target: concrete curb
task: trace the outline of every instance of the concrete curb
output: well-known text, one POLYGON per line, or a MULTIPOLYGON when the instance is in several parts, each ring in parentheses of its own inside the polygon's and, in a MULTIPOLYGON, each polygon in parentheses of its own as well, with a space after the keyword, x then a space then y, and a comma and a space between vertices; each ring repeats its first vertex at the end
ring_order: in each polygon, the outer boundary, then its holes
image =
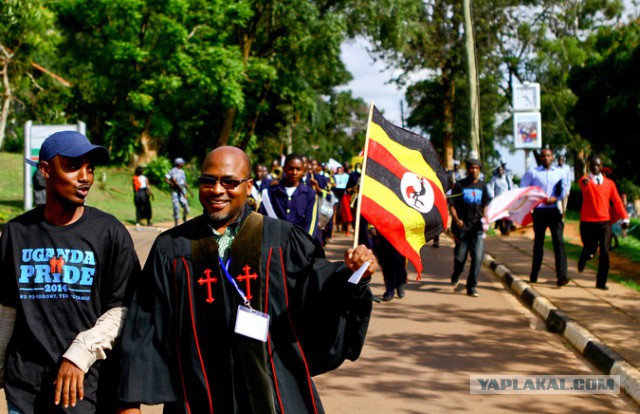
POLYGON ((636 403, 640 405, 640 371, 625 360, 591 333, 559 309, 526 282, 516 276, 504 265, 499 263, 490 254, 485 254, 483 263, 492 270, 515 295, 544 320, 549 331, 560 334, 570 342, 575 349, 604 373, 608 375, 620 375, 620 386, 636 403))

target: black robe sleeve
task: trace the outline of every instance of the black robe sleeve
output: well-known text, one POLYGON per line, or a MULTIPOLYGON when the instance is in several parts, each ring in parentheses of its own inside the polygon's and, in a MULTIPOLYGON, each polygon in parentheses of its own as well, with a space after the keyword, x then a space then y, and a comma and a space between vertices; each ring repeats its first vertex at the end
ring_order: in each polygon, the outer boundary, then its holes
POLYGON ((317 375, 338 368, 346 358, 353 361, 359 357, 363 346, 372 310, 372 294, 367 284, 354 285, 348 282, 351 272, 342 262, 330 262, 324 258, 324 251, 311 237, 298 228, 294 228, 290 233, 285 254, 285 263, 289 283, 293 288, 292 313, 312 375, 317 375))
POLYGON ((157 404, 178 400, 172 381, 175 376, 169 361, 171 361, 169 343, 166 339, 172 337, 170 331, 173 327, 170 322, 172 313, 170 291, 170 254, 158 238, 155 243, 139 280, 123 331, 120 348, 120 364, 118 387, 118 399, 124 403, 134 403, 157 404))

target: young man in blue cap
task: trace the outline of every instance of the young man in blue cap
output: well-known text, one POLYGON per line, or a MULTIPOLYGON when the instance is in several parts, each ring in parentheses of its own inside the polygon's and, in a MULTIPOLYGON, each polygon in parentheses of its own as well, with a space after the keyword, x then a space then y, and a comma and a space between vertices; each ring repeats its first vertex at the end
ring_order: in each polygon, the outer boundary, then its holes
POLYGON ((73 408, 74 413, 96 413, 113 403, 113 396, 103 387, 107 356, 120 332, 125 319, 131 294, 130 283, 141 271, 130 235, 121 223, 112 216, 85 204, 85 200, 94 181, 95 164, 108 161, 109 155, 105 147, 91 144, 85 136, 75 131, 56 132, 46 139, 40 150, 38 168, 46 179, 46 203, 10 221, 5 228, 0 241, 0 384, 3 380, 10 413, 63 413, 73 408))

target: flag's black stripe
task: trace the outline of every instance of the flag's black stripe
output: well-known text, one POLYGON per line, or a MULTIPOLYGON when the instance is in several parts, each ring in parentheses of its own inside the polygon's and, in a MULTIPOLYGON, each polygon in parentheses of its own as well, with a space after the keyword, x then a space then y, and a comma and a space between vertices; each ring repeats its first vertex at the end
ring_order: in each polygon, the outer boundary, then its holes
MULTIPOLYGON (((379 182, 383 185, 388 188, 402 201, 407 204, 402 194, 401 183, 400 179, 395 176, 392 172, 374 160, 367 159, 366 175, 379 182)), ((433 209, 427 213, 422 213, 417 210, 415 211, 422 215, 425 224, 425 240, 429 241, 444 231, 443 220, 435 204, 433 209)), ((383 202, 374 198, 382 207, 385 207, 383 202)), ((393 214, 395 215, 401 218, 401 214, 393 214)), ((411 206, 407 205, 407 208, 412 208, 411 206)))
POLYGON ((440 181, 445 192, 451 188, 453 183, 447 173, 430 141, 423 137, 393 124, 386 120, 374 106, 372 117, 372 121, 380 126, 386 133, 389 138, 401 145, 410 149, 419 151, 425 160, 431 167, 440 181))

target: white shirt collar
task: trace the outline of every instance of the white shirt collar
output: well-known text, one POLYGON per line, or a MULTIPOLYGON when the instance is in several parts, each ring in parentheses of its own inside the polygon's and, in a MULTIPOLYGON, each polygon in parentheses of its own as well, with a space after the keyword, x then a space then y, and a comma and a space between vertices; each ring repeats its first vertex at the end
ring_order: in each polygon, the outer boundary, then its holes
POLYGON ((589 176, 591 180, 595 182, 597 179, 601 184, 603 181, 603 177, 602 173, 598 174, 599 175, 594 175, 591 173, 590 172, 589 176))

